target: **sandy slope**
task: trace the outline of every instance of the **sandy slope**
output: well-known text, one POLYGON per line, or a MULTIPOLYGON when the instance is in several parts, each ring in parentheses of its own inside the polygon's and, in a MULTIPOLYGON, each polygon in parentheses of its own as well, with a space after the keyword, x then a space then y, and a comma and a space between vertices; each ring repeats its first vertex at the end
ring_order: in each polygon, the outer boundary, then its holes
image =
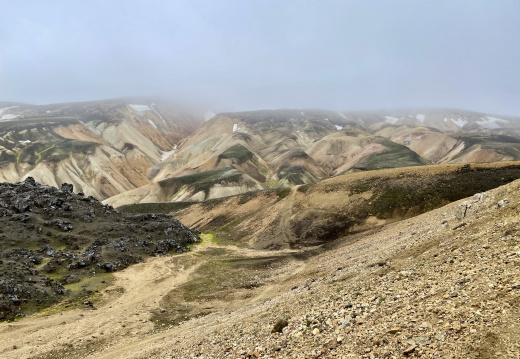
MULTIPOLYGON (((157 331, 150 319, 151 312, 161 310, 161 299, 177 287, 186 282, 194 271, 208 260, 198 255, 210 249, 220 247, 208 241, 201 245, 195 246, 192 252, 170 257, 155 257, 114 274, 116 280, 114 284, 102 292, 102 300, 91 308, 87 306, 83 309, 74 309, 50 315, 35 315, 17 322, 0 324, 0 358, 11 358, 48 357, 53 358, 86 357, 89 353, 93 353, 93 357, 102 358, 128 357, 128 353, 137 351, 148 343, 160 342, 166 334, 157 331)), ((226 250, 239 257, 252 258, 273 255, 270 251, 258 251, 232 246, 225 246, 226 250)), ((270 284, 260 288, 255 295, 248 298, 247 303, 260 301, 279 293, 278 285, 270 284)), ((301 270, 305 265, 292 263, 278 278, 286 278, 301 270)), ((231 302, 225 306, 232 310, 237 306, 231 302)), ((278 251, 280 256, 292 251, 278 251)))

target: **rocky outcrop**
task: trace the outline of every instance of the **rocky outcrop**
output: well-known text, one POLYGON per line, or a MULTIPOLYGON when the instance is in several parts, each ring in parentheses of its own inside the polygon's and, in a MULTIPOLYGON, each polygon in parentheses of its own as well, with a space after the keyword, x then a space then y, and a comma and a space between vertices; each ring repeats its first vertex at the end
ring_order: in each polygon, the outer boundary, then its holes
POLYGON ((94 277, 99 273, 116 271, 138 262, 149 256, 179 253, 189 250, 187 245, 198 241, 198 232, 194 232, 170 216, 163 214, 142 214, 125 215, 118 212, 108 205, 101 204, 95 197, 73 193, 73 184, 63 184, 61 189, 37 183, 31 176, 20 183, 0 183, 0 320, 12 319, 69 297, 73 294, 65 285, 94 277))

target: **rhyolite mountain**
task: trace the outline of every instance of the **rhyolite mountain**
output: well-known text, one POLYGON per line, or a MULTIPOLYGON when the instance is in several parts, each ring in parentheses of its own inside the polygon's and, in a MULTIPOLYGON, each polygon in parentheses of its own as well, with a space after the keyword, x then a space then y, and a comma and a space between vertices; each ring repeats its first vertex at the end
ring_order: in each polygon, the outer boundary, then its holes
POLYGON ((217 114, 185 139, 168 158, 154 166, 152 183, 108 199, 106 203, 117 206, 140 202, 199 201, 263 189, 276 189, 317 182, 343 173, 368 170, 435 164, 503 161, 520 159, 520 122, 518 118, 494 116, 475 112, 451 110, 403 111, 343 113, 320 110, 264 110, 258 111, 217 114))
POLYGON ((122 99, 90 102, 43 105, 32 105, 13 103, 0 103, 0 181, 15 182, 31 176, 41 183, 58 186, 65 182, 74 184, 77 191, 103 199, 149 183, 149 169, 160 162, 165 152, 171 151, 182 139, 194 131, 202 122, 203 112, 198 110, 177 105, 140 99, 122 99))
POLYGON ((426 109, 361 112, 340 112, 306 109, 292 109, 221 113, 203 123, 202 111, 140 99, 123 99, 93 102, 34 106, 0 102, 0 181, 16 182, 30 176, 42 183, 58 186, 65 182, 74 184, 76 189, 114 206, 136 203, 201 201, 249 192, 285 188, 297 185, 314 183, 344 173, 369 170, 435 164, 508 161, 520 159, 520 118, 450 109, 426 109))

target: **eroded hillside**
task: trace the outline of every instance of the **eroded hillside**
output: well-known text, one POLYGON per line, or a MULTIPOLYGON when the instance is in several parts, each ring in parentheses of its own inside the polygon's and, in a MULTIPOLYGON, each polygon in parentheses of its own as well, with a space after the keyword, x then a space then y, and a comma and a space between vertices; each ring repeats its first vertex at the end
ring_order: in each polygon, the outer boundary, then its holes
POLYGON ((453 110, 440 110, 343 113, 320 110, 266 110, 258 111, 219 114, 212 118, 179 145, 166 160, 153 167, 154 183, 121 195, 106 202, 117 206, 135 203, 198 201, 269 188, 279 189, 304 184, 311 184, 344 173, 377 169, 406 167, 433 164, 489 162, 519 160, 520 156, 519 122, 517 118, 501 118, 481 113, 453 110), (184 176, 197 174, 196 179, 206 177, 205 182, 213 180, 214 191, 208 191, 196 185, 181 189, 177 184, 184 181, 184 176), (228 184, 224 178, 213 176, 214 171, 227 166, 232 166, 243 174, 243 178, 228 184), (165 181, 177 177, 180 181, 165 181))
POLYGON ((149 177, 151 167, 162 161, 163 156, 178 144, 185 137, 194 131, 201 119, 196 111, 153 102, 134 99, 46 105, 30 105, 16 104, 0 108, 0 181, 15 182, 30 176, 42 183, 58 187, 63 183, 72 183, 78 191, 103 199, 150 183, 149 177))

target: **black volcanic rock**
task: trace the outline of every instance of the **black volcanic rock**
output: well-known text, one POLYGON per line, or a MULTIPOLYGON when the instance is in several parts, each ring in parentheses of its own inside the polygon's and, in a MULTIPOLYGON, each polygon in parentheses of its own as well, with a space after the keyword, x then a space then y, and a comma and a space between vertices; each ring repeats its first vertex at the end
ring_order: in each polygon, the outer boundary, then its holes
POLYGON ((19 183, 0 183, 0 320, 11 320, 70 297, 71 293, 63 286, 94 277, 98 273, 113 272, 142 261, 144 257, 189 251, 188 244, 198 242, 198 233, 189 229, 169 215, 161 214, 122 214, 91 196, 87 197, 73 193, 73 185, 63 184, 61 189, 39 184, 30 177, 19 183))

